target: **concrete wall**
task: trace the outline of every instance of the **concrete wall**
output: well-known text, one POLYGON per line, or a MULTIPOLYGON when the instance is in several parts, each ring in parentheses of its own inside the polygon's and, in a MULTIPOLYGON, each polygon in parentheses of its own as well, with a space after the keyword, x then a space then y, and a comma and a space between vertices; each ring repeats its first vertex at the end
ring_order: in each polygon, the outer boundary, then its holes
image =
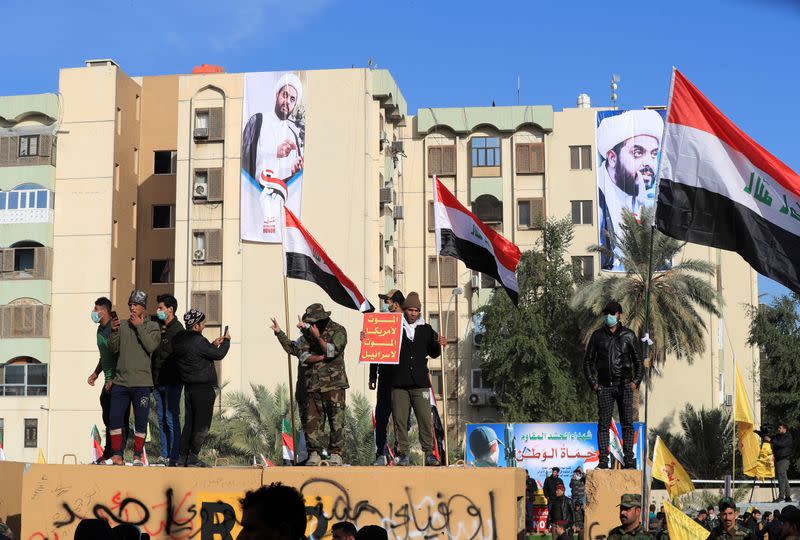
POLYGON ((0 476, 8 480, 0 484, 0 518, 13 525, 21 521, 21 529, 15 531, 19 538, 46 538, 71 539, 80 518, 109 514, 113 525, 120 522, 137 523, 154 538, 212 538, 212 533, 238 535, 241 516, 238 500, 245 492, 276 481, 296 487, 304 494, 308 522, 306 533, 329 540, 331 524, 343 520, 354 522, 359 527, 369 524, 383 525, 393 540, 434 536, 456 539, 521 539, 524 526, 524 473, 520 470, 504 469, 416 468, 386 468, 378 472, 373 468, 351 467, 236 469, 178 469, 33 465, 0 461, 0 476), (224 515, 224 510, 233 510, 237 523, 224 515), (374 489, 379 475, 381 488, 374 489))

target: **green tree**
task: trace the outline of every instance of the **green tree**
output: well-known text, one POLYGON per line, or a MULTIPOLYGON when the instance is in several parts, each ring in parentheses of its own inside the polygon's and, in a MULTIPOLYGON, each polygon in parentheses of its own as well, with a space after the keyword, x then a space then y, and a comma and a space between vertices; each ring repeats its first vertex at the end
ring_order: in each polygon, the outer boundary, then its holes
MULTIPOLYGON (((645 309, 650 253, 650 239, 654 208, 644 209, 638 222, 632 213, 625 211, 617 244, 622 254, 625 273, 604 273, 595 280, 586 282, 579 287, 572 301, 573 308, 580 311, 585 343, 602 322, 599 316, 608 301, 617 300, 624 309, 623 322, 641 337, 648 333, 653 343, 650 354, 656 362, 663 363, 668 353, 692 363, 694 356, 705 352, 706 326, 704 321, 708 313, 719 315, 722 300, 711 280, 715 274, 715 266, 709 262, 680 256, 680 252, 685 244, 653 229, 653 267, 658 270, 653 273, 650 306, 649 329, 644 329, 645 309)), ((601 252, 605 249, 598 244, 588 247, 591 252, 601 252)))
MULTIPOLYGON (((751 322, 748 343, 761 348, 760 391, 763 422, 774 428, 778 422, 785 422, 795 434, 800 430, 800 358, 800 296, 793 294, 773 299, 771 304, 764 304, 750 309, 751 322)), ((800 462, 796 462, 795 467, 800 469, 800 462)))
POLYGON ((520 291, 518 308, 514 307, 507 294, 499 290, 482 309, 485 334, 480 350, 483 373, 496 391, 501 413, 505 421, 559 421, 582 420, 595 417, 596 404, 593 399, 585 399, 591 392, 582 374, 583 347, 575 337, 579 334, 576 316, 570 305, 574 285, 571 266, 566 260, 566 252, 573 238, 572 224, 569 219, 546 221, 540 241, 534 250, 523 253, 517 272, 520 291))

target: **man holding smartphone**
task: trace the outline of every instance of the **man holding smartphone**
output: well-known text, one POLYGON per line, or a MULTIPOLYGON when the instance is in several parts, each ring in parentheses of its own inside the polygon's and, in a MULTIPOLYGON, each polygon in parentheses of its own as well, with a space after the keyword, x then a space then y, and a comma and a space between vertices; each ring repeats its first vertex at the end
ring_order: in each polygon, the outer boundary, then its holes
POLYGON ((184 404, 185 414, 183 430, 181 436, 180 454, 177 465, 188 467, 210 467, 200 459, 199 455, 209 432, 213 418, 213 406, 216 399, 216 389, 218 385, 215 361, 221 360, 226 356, 230 346, 230 336, 226 327, 223 335, 210 342, 202 334, 206 324, 206 315, 197 309, 190 309, 184 316, 185 330, 178 333, 173 340, 173 352, 181 380, 184 385, 184 404))

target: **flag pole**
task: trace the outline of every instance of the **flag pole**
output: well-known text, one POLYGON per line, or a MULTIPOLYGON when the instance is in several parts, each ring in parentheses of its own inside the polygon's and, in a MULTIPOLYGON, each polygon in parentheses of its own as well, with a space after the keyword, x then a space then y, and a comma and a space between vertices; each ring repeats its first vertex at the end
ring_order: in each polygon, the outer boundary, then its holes
MULTIPOLYGON (((291 434, 293 443, 292 461, 295 465, 297 462, 297 446, 294 415, 295 407, 294 397, 293 372, 291 355, 287 353, 287 361, 289 381, 290 419, 291 434)), ((290 326, 288 299, 288 278, 284 272, 283 282, 286 328, 287 338, 290 326)))
MULTIPOLYGON (((449 464, 448 420, 448 400, 447 377, 447 362, 445 354, 445 347, 442 347, 441 357, 442 369, 443 393, 443 420, 444 442, 444 449, 443 464, 448 467, 449 464)), ((447 337, 443 331, 447 330, 443 327, 444 321, 442 310, 441 285, 441 280, 440 261, 441 257, 437 250, 436 258, 437 280, 437 297, 439 320, 439 335, 447 337)), ((434 444, 436 444, 435 437, 435 429, 432 428, 434 439, 434 444)))

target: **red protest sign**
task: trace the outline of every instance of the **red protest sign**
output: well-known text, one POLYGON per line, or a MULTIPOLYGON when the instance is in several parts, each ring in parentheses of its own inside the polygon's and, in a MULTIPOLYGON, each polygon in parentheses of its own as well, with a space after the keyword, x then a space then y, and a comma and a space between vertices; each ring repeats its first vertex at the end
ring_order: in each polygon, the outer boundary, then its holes
POLYGON ((394 364, 399 364, 399 354, 402 337, 402 314, 398 313, 364 313, 360 356, 359 363, 394 364))

